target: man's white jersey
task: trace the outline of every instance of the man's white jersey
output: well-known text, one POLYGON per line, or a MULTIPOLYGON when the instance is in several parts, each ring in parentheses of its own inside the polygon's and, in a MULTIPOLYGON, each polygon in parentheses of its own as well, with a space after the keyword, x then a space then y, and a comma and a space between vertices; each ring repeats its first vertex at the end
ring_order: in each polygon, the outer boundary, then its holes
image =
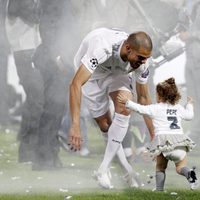
POLYGON ((193 109, 193 105, 189 103, 184 107, 183 106, 179 104, 173 105, 165 103, 160 103, 148 105, 142 105, 135 103, 131 101, 127 101, 126 103, 126 107, 127 107, 134 110, 139 113, 142 114, 148 115, 152 120, 154 127, 155 135, 162 134, 183 134, 182 126, 181 123, 182 119, 186 120, 190 120, 192 119, 194 114, 193 109))
MULTIPOLYGON (((91 32, 86 36, 82 42, 78 51, 74 59, 74 63, 76 70, 82 63, 92 74, 91 79, 100 79, 105 77, 110 74, 126 74, 130 73, 132 69, 129 62, 125 62, 121 59, 120 55, 120 51, 123 43, 127 38, 128 34, 122 31, 114 29, 103 28, 99 28, 91 32)), ((148 64, 144 64, 135 70, 136 81, 144 85, 147 81, 149 72, 148 69, 148 64)))

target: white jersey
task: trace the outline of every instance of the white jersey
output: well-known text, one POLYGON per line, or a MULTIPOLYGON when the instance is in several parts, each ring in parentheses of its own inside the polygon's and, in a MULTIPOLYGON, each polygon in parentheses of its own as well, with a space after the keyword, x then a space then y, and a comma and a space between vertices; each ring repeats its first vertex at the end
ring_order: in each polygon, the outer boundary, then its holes
POLYGON ((142 105, 135 103, 131 101, 127 101, 125 106, 141 114, 148 115, 152 120, 154 127, 155 135, 164 134, 183 134, 182 126, 181 123, 182 119, 186 120, 190 120, 193 118, 194 114, 193 109, 193 105, 189 103, 184 107, 179 104, 173 105, 165 103, 160 103, 148 105, 142 105))
POLYGON ((36 25, 31 26, 25 23, 24 22, 21 18, 18 17, 13 19, 9 19, 7 16, 6 21, 6 29, 9 42, 13 51, 17 51, 31 49, 35 49, 41 42, 41 40, 39 32, 39 27, 40 26, 36 25))
MULTIPOLYGON (((91 32, 86 36, 82 42, 78 51, 74 59, 74 63, 76 70, 82 63, 92 74, 91 79, 100 79, 105 77, 111 74, 129 74, 132 70, 131 66, 130 66, 129 62, 125 62, 121 59, 120 55, 120 51, 123 43, 127 38, 128 34, 122 31, 114 29, 103 28, 99 28, 91 32)), ((148 69, 148 62, 147 62, 135 70, 135 77, 137 82, 144 85, 147 81, 149 72, 148 69)))

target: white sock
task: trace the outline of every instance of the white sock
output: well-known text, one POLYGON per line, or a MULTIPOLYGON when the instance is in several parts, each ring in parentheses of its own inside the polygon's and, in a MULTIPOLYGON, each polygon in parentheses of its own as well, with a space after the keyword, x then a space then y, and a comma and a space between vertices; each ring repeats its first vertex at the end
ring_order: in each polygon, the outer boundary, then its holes
POLYGON ((133 172, 133 168, 132 167, 127 160, 126 156, 125 155, 124 150, 121 144, 118 151, 117 150, 117 155, 121 163, 121 164, 125 169, 128 173, 128 174, 132 174, 133 172))
MULTIPOLYGON (((124 137, 125 137, 128 127, 129 124, 129 120, 130 116, 126 116, 121 114, 115 113, 112 123, 108 131, 108 140, 104 156, 104 158, 98 170, 99 172, 103 173, 107 171, 110 164, 120 147, 124 137)), ((124 159, 123 156, 122 159, 124 159)), ((122 150, 123 152, 123 149, 122 150)))
MULTIPOLYGON (((117 155, 119 160, 121 164, 129 174, 133 172, 132 166, 131 166, 126 157, 126 155, 125 148, 124 150, 121 144, 118 151, 117 150, 117 155)), ((108 133, 103 132, 102 134, 103 138, 106 143, 108 142, 108 135, 107 135, 108 133)), ((132 154, 132 149, 131 152, 132 154)), ((128 153, 130 153, 129 151, 128 153)))

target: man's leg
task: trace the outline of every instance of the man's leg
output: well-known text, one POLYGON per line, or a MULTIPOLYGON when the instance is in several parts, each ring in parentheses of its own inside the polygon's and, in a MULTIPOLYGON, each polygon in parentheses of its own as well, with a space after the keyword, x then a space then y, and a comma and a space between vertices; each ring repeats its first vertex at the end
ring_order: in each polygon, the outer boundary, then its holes
MULTIPOLYGON (((113 101, 114 102, 115 110, 116 111, 113 118, 113 121, 110 127, 108 125, 108 124, 112 122, 105 119, 107 118, 102 118, 102 116, 96 120, 101 130, 105 132, 107 129, 109 127, 108 134, 108 140, 106 150, 104 156, 104 158, 99 168, 98 172, 102 174, 108 173, 107 172, 107 171, 111 162, 115 155, 118 155, 120 161, 130 176, 132 177, 134 173, 132 168, 130 164, 128 162, 125 156, 121 143, 123 140, 126 134, 128 128, 129 122, 129 118, 130 118, 128 109, 127 111, 125 107, 125 106, 117 102, 117 98, 116 98, 119 92, 124 92, 127 96, 131 98, 131 93, 128 91, 115 91, 117 92, 113 92, 110 94, 113 101), (107 127, 102 125, 104 125, 107 123, 107 127)), ((132 182, 131 185, 133 185, 132 182)))
POLYGON ((117 113, 115 113, 115 115, 113 119, 113 121, 108 131, 108 140, 106 150, 104 156, 103 162, 101 164, 99 168, 99 172, 104 173, 106 172, 112 160, 116 154, 120 147, 127 130, 129 121, 129 116, 122 115, 117 113))
POLYGON ((18 138, 20 142, 19 149, 18 161, 21 162, 34 161, 35 157, 34 153, 37 140, 37 133, 39 125, 39 121, 43 110, 44 99, 43 94, 43 81, 40 73, 38 69, 32 67, 32 57, 34 50, 30 49, 31 50, 26 50, 14 52, 14 56, 17 73, 19 77, 20 83, 23 87, 26 94, 26 100, 23 106, 22 113, 22 121, 20 127, 19 133, 18 134, 18 138))

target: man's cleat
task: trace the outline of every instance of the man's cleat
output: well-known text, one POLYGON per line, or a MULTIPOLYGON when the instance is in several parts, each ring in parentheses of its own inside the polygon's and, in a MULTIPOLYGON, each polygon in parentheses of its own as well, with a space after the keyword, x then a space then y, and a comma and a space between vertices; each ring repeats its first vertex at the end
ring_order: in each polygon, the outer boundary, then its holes
POLYGON ((127 173, 124 177, 125 180, 131 188, 139 188, 141 186, 141 182, 136 174, 131 174, 131 175, 127 173))
POLYGON ((93 176, 94 178, 102 188, 107 189, 112 189, 113 187, 110 182, 109 173, 102 173, 95 171, 94 172, 93 176))
POLYGON ((189 176, 188 181, 190 185, 190 188, 193 190, 197 189, 199 185, 196 175, 195 171, 193 170, 191 170, 189 176))

